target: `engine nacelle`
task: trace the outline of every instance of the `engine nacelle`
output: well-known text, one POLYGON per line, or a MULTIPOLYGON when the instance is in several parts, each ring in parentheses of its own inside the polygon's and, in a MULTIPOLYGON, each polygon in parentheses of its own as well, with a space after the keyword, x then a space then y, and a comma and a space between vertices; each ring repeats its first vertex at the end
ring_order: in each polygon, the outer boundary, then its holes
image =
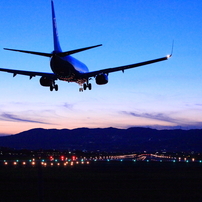
POLYGON ((99 85, 107 84, 108 82, 108 75, 104 74, 99 74, 101 75, 97 75, 96 78, 96 83, 99 85))
POLYGON ((40 79, 40 84, 45 87, 49 87, 52 86, 52 80, 46 77, 42 76, 40 79))

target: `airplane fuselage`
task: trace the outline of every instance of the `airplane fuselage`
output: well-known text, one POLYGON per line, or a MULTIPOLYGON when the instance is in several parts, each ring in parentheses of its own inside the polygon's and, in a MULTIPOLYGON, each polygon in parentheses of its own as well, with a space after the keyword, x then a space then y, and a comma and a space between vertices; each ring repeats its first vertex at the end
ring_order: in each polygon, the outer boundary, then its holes
POLYGON ((81 74, 89 72, 89 71, 86 65, 78 60, 70 56, 60 57, 56 55, 54 55, 51 57, 50 64, 51 68, 54 73, 55 74, 56 74, 59 80, 61 80, 71 82, 76 82, 80 84, 82 84, 86 82, 86 79, 82 78, 83 79, 79 79, 81 74))

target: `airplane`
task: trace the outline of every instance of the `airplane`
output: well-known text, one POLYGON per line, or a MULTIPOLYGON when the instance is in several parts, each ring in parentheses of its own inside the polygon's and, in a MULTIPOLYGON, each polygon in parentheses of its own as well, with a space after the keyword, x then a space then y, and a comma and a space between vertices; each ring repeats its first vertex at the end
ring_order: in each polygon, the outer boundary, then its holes
POLYGON ((124 72, 124 70, 154 63, 166 60, 170 58, 172 54, 156 59, 146 61, 138 63, 132 64, 116 67, 103 69, 95 71, 89 71, 87 66, 78 60, 71 56, 73 54, 94 48, 102 46, 102 44, 97 45, 63 52, 60 45, 59 40, 56 22, 55 10, 53 0, 51 2, 52 18, 53 34, 54 50, 50 53, 45 53, 32 51, 12 49, 8 48, 3 48, 6 50, 32 54, 41 56, 50 57, 50 65, 52 73, 37 72, 33 71, 29 71, 10 69, 0 68, 0 71, 12 73, 14 78, 17 74, 22 75, 29 76, 31 80, 33 77, 38 76, 42 77, 39 79, 41 86, 48 87, 50 88, 50 91, 58 91, 58 86, 54 81, 59 80, 78 83, 81 86, 78 91, 82 91, 87 89, 92 90, 92 85, 89 81, 93 76, 95 79, 97 85, 103 85, 108 83, 108 75, 113 72, 120 71, 124 72))

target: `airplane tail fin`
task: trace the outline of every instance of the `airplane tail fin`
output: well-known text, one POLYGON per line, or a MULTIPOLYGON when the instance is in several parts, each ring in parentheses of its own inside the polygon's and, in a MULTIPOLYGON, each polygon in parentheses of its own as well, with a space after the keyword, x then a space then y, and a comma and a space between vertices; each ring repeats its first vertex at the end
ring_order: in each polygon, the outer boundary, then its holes
POLYGON ((54 48, 54 52, 57 53, 58 53, 62 52, 59 41, 57 29, 56 18, 55 16, 54 5, 53 1, 51 1, 52 13, 52 18, 53 34, 54 48))
POLYGON ((63 57, 80 52, 94 48, 101 46, 103 45, 101 44, 97 45, 83 48, 72 50, 64 52, 62 52, 59 41, 57 29, 55 13, 54 8, 53 0, 51 0, 52 14, 52 18, 53 32, 54 50, 52 53, 46 53, 33 51, 21 50, 16 49, 4 48, 5 50, 14 51, 25 53, 27 53, 41 56, 50 57, 51 57, 56 54, 57 55, 60 57, 63 57))

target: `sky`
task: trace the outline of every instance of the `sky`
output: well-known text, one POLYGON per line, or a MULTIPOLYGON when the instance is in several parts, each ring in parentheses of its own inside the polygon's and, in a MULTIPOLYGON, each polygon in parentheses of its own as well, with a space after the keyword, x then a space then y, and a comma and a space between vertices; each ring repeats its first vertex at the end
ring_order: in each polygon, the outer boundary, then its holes
MULTIPOLYGON (((202 128, 202 37, 202 17, 201 13, 202 7, 202 2, 197 0, 116 0, 88 0, 84 1, 76 0, 54 0, 58 31, 61 46, 64 51, 100 44, 104 46, 72 55, 87 65, 90 71, 130 64, 163 57, 171 53, 172 41, 174 40, 173 56, 169 60, 128 70, 109 74, 109 84, 100 86, 92 79, 92 91, 79 92, 79 85, 75 83, 69 83, 61 81, 56 82, 59 86, 59 91, 50 92, 49 88, 40 86, 39 77, 30 78, 26 76, 17 75, 14 79, 12 74, 0 72, 0 89, 1 93, 0 106, 0 134, 14 134, 34 128, 54 128, 61 129, 66 128, 71 129, 83 127, 96 128, 114 127, 119 128, 126 128, 140 126, 161 129, 178 128, 189 129, 202 128)), ((0 56, 0 67, 5 68, 46 72, 51 72, 49 58, 3 50, 3 48, 10 48, 52 53, 53 49, 51 14, 51 0, 34 1, 20 0, 1 0, 0 9, 0 56)))

